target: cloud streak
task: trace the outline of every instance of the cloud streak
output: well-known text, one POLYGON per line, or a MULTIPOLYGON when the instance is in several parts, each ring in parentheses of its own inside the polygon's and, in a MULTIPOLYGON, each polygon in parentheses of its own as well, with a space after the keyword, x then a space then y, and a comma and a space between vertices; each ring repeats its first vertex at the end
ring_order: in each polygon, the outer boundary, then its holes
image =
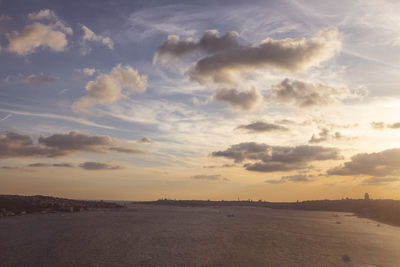
POLYGON ((238 129, 242 129, 246 130, 251 133, 261 133, 265 132, 284 131, 288 131, 289 129, 285 127, 278 125, 279 124, 270 123, 262 121, 258 121, 245 125, 240 125, 236 128, 238 129))
POLYGON ((79 165, 80 168, 87 170, 116 170, 121 169, 121 167, 117 165, 111 165, 106 163, 94 162, 84 162, 79 165))

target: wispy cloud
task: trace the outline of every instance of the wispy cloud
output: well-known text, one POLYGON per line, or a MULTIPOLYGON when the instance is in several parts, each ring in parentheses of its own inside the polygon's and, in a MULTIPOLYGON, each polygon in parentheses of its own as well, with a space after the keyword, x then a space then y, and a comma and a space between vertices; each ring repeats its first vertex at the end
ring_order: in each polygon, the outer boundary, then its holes
POLYGON ((67 116, 54 114, 44 113, 40 113, 21 111, 5 109, 0 109, 0 111, 5 112, 11 113, 11 114, 27 116, 40 117, 46 118, 63 120, 72 122, 84 125, 89 126, 100 128, 116 130, 122 130, 117 128, 110 126, 99 124, 85 119, 67 116))

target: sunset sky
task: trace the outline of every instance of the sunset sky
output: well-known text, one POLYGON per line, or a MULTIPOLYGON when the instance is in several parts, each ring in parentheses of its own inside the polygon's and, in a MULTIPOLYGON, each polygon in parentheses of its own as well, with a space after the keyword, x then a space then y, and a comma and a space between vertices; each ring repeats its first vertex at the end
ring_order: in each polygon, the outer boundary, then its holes
POLYGON ((400 2, 391 0, 369 1, 302 1, 298 0, 252 1, 22 1, 2 0, 0 8, 0 194, 40 194, 85 199, 152 200, 160 198, 185 199, 247 199, 273 201, 289 201, 313 199, 361 198, 366 191, 373 198, 400 198, 400 27, 400 2))

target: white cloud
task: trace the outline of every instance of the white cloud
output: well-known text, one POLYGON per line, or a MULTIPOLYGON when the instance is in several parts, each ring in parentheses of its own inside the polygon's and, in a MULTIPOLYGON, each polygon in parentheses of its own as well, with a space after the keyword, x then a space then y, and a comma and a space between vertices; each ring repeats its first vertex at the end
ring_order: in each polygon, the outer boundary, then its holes
POLYGON ((113 49, 114 45, 114 44, 110 37, 100 36, 102 35, 97 35, 90 29, 86 26, 85 25, 81 25, 82 31, 83 29, 84 34, 83 38, 84 46, 82 50, 83 54, 86 54, 90 52, 91 50, 91 48, 86 45, 86 42, 90 41, 94 42, 97 42, 102 44, 110 49, 113 49))
POLYGON ((96 104, 112 103, 121 98, 123 89, 126 89, 128 93, 131 92, 144 92, 147 87, 147 77, 143 75, 139 75, 139 73, 130 66, 123 66, 119 64, 113 68, 109 74, 101 74, 96 77, 96 79, 88 82, 85 88, 89 93, 73 103, 73 110, 79 112, 86 112, 88 108, 96 104))
POLYGON ((47 76, 42 73, 41 73, 38 75, 32 74, 24 78, 21 82, 24 83, 37 85, 41 85, 47 83, 54 82, 58 80, 58 78, 52 77, 47 76))
POLYGON ((84 68, 82 71, 83 73, 89 76, 91 76, 97 71, 93 68, 84 68))
POLYGON ((48 9, 44 9, 46 10, 41 10, 37 12, 33 12, 28 14, 28 19, 31 20, 42 20, 46 19, 51 20, 57 20, 58 18, 56 14, 52 11, 48 9))
POLYGON ((63 24, 59 22, 52 24, 47 25, 37 22, 27 26, 20 32, 11 32, 6 35, 9 42, 7 49, 10 52, 16 53, 18 55, 26 55, 30 54, 34 52, 39 48, 48 48, 53 51, 58 52, 64 51, 68 44, 66 34, 72 34, 72 29, 63 25, 63 24))

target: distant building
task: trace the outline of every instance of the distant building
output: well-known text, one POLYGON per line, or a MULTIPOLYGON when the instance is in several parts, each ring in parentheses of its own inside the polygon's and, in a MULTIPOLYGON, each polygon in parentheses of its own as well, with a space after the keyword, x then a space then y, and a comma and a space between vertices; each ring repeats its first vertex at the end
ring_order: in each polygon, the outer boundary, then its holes
POLYGON ((369 200, 370 198, 368 193, 365 193, 364 196, 364 200, 369 200))

